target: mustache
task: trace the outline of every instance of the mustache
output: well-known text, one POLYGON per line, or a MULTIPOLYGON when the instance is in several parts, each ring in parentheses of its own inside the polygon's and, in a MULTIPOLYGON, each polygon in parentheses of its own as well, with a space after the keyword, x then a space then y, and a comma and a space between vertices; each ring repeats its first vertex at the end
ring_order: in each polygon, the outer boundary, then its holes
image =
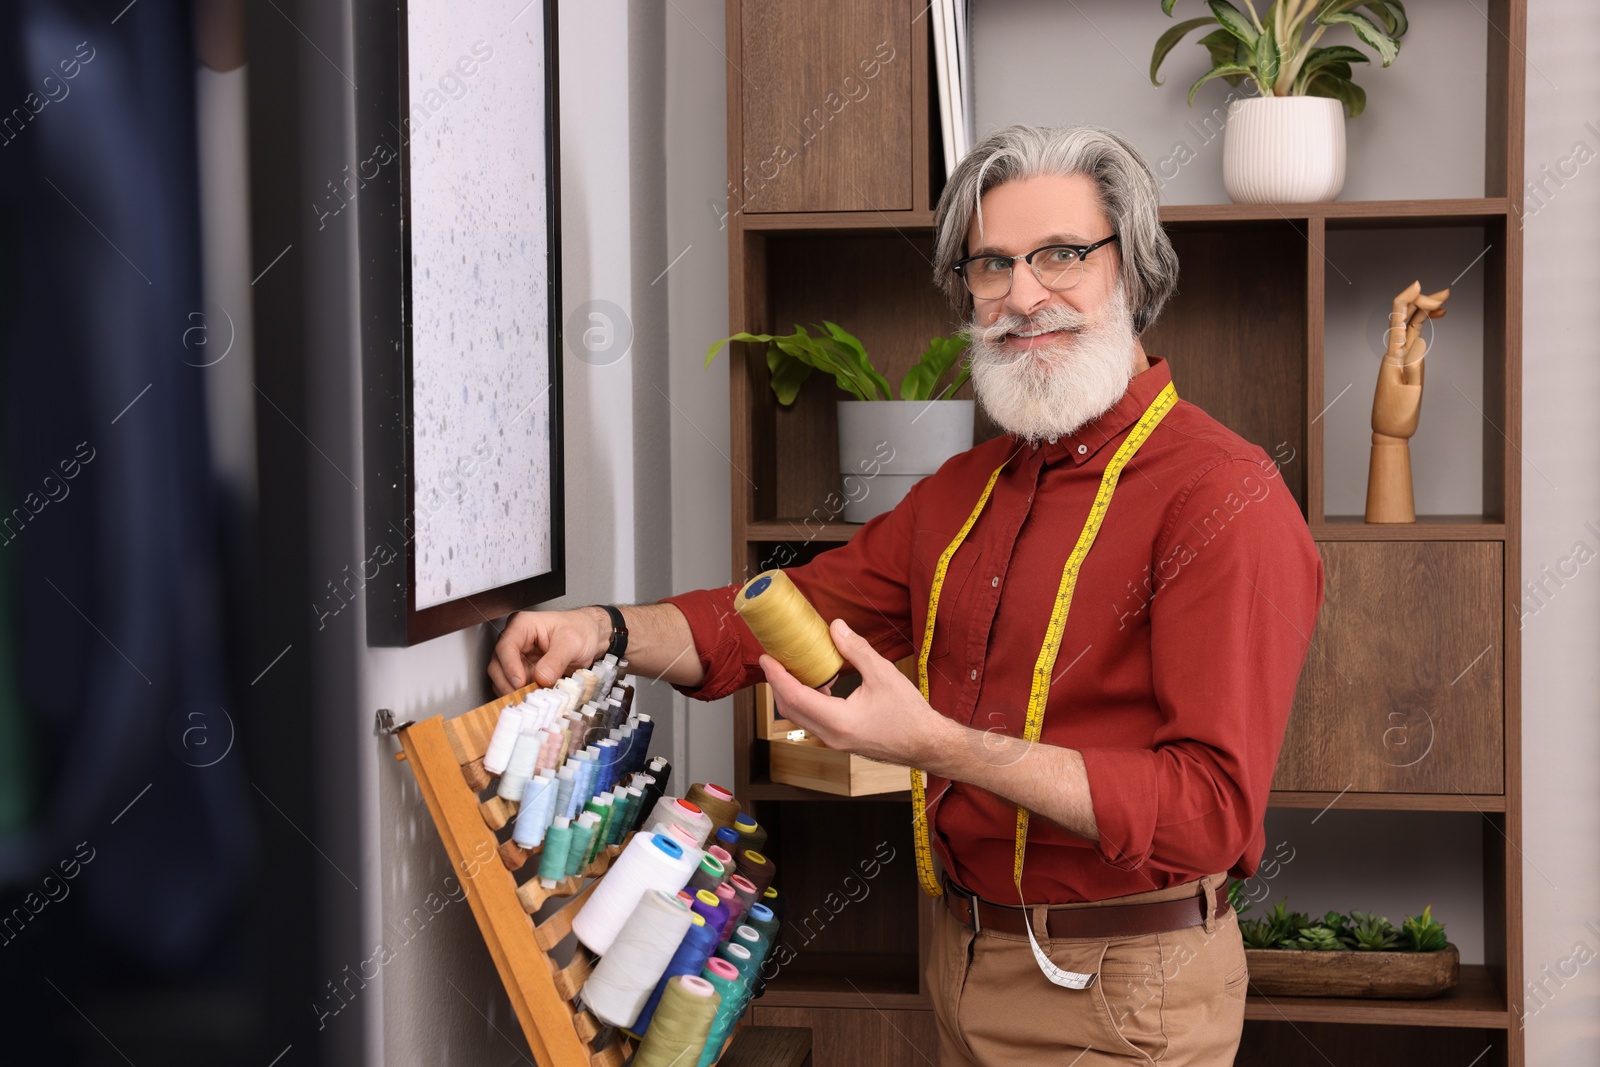
POLYGON ((1004 314, 988 325, 981 325, 975 321, 970 323, 965 331, 968 341, 988 345, 998 345, 1011 333, 1062 330, 1079 331, 1090 325, 1093 320, 1087 315, 1067 305, 1050 305, 1031 316, 1004 314))

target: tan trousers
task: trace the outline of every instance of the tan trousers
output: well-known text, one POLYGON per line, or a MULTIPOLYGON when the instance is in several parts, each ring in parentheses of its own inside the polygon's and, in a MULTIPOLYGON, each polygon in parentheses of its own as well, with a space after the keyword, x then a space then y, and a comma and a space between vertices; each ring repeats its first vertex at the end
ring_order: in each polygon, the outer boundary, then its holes
MULTIPOLYGON (((1084 991, 1057 987, 1042 975, 1025 936, 986 931, 973 935, 939 903, 927 978, 939 1031, 941 1067, 1021 1067, 1045 1063, 1059 1067, 1100 1067, 1159 1064, 1163 1067, 1226 1067, 1233 1063, 1241 1036, 1248 975, 1235 913, 1182 930, 1114 939, 1046 938, 1035 923, 1042 950, 1062 969, 1099 974, 1084 991)), ((1220 892, 1226 876, 1218 874, 1170 888, 1114 898, 1115 904, 1159 901, 1220 892)))

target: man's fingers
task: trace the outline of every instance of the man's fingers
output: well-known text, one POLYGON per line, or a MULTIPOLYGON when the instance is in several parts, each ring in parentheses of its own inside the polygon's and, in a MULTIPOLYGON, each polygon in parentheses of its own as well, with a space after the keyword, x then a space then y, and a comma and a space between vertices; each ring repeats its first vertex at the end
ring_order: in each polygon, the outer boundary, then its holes
POLYGON ((804 685, 789 672, 772 656, 763 653, 758 662, 763 669, 786 718, 791 718, 805 728, 817 731, 817 713, 826 714, 829 702, 837 698, 827 697, 804 685))
POLYGON ((491 658, 488 667, 488 672, 494 692, 498 695, 504 695, 516 687, 509 685, 497 658, 491 658))
POLYGON ((843 619, 835 619, 830 625, 830 634, 841 655, 865 678, 880 673, 880 668, 885 665, 892 667, 871 645, 865 638, 853 631, 843 619))
POLYGON ((518 618, 514 615, 496 645, 494 658, 500 669, 508 692, 526 684, 524 653, 532 648, 532 631, 519 624, 518 618))

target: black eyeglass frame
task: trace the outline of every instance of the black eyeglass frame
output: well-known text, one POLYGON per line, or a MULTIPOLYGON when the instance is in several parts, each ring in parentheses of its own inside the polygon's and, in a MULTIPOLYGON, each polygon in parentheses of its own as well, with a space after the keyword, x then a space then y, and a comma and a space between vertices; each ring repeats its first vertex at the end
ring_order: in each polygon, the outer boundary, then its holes
POLYGON ((1075 286, 1076 282, 1064 289, 1055 289, 1045 284, 1032 262, 1033 257, 1040 253, 1055 249, 1067 249, 1073 251, 1080 263, 1085 261, 1088 254, 1105 245, 1119 240, 1120 235, 1114 231, 1109 237, 1087 245, 1055 244, 1042 246, 1026 254, 1008 257, 1000 254, 988 253, 964 257, 951 266, 951 270, 963 279, 969 293, 978 299, 998 299, 1009 293, 1009 282, 1006 290, 991 297, 979 297, 972 292, 966 268, 970 262, 988 259, 1010 259, 1013 265, 1012 273, 1008 276, 1014 280, 1014 265, 1016 260, 1024 260, 1034 272, 1041 285, 1054 292, 1066 291, 1075 286))

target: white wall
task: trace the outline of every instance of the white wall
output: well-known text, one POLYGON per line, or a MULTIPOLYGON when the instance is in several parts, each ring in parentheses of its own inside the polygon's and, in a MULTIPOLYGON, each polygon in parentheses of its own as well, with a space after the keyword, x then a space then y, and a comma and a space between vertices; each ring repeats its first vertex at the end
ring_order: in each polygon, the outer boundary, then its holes
POLYGON ((1600 69, 1595 50, 1600 38, 1600 8, 1587 0, 1539 0, 1529 5, 1526 173, 1538 179, 1546 166, 1570 176, 1526 202, 1525 253, 1523 458, 1524 578, 1541 580, 1546 566, 1555 577, 1538 597, 1523 601, 1523 704, 1525 963, 1528 978, 1544 982, 1544 991, 1527 999, 1526 1035, 1529 1064, 1600 1063, 1600 867, 1600 715, 1595 704, 1600 685, 1600 567, 1572 557, 1577 543, 1588 546, 1577 558, 1593 560, 1600 544, 1600 498, 1600 362, 1597 358, 1600 312, 1600 160, 1581 166, 1571 158, 1579 142, 1587 146, 1580 158, 1596 159, 1600 143, 1600 69))
MULTIPOLYGON (((563 305, 569 344, 563 359, 568 595, 546 606, 653 600, 680 587, 724 582, 728 556, 727 470, 707 459, 703 433, 719 434, 726 449, 726 370, 699 375, 693 352, 722 331, 727 290, 723 236, 703 202, 720 193, 724 129, 720 62, 690 56, 684 18, 654 3, 560 5, 563 305), (571 342, 596 325, 632 335, 628 350, 592 351, 571 342), (672 64, 677 115, 668 123, 668 55, 688 57, 672 64), (695 247, 665 275, 669 262, 691 241, 695 247), (668 332, 668 305, 681 315, 675 333, 668 332), (669 186, 668 157, 680 165, 669 186), (677 414, 667 395, 682 390, 677 414)), ((467 905, 450 895, 456 882, 408 767, 393 762, 394 741, 372 734, 373 710, 387 706, 402 720, 457 714, 489 698, 485 667, 496 632, 488 624, 406 649, 366 647, 364 617, 354 609, 335 619, 310 650, 318 671, 317 790, 328 820, 308 829, 330 861, 319 882, 329 918, 320 936, 327 980, 340 983, 384 945, 378 977, 357 989, 348 1007, 322 1020, 331 1061, 415 1065, 522 1062, 526 1047, 467 905)), ((308 332, 313 349, 312 416, 305 432, 328 462, 311 470, 318 526, 313 567, 332 576, 363 556, 361 499, 343 473, 362 471, 355 226, 308 240, 308 332)), ((313 5, 300 25, 329 62, 307 99, 318 114, 308 169, 336 174, 346 158, 361 97, 339 73, 351 69, 351 5, 313 5), (343 126, 324 117, 342 105, 343 126)), ((658 718, 657 745, 673 752, 682 780, 729 776, 732 749, 725 731, 728 704, 691 729, 669 686, 644 685, 637 704, 658 718)), ((679 4, 718 42, 723 34, 720 6, 679 4)))

